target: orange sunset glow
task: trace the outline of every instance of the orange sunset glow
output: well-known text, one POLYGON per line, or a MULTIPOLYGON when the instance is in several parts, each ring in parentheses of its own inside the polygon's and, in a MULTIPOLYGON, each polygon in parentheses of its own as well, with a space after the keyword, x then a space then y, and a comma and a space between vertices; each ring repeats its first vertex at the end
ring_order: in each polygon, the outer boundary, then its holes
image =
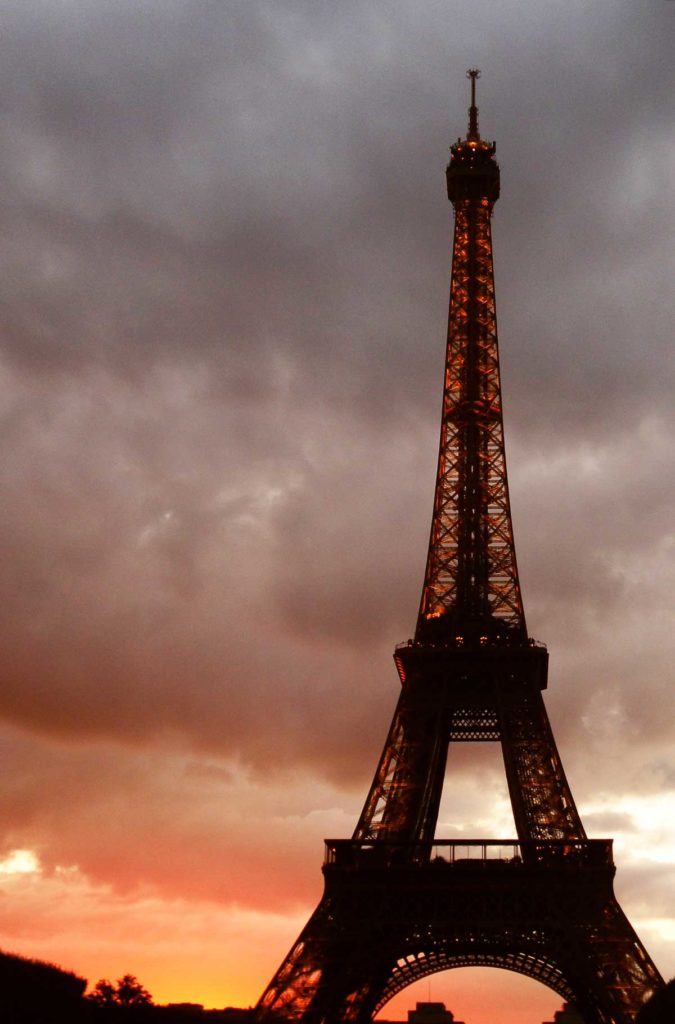
MULTIPOLYGON (((158 1003, 195 1002, 210 1008, 254 1006, 321 897, 324 839, 353 835, 401 688, 391 653, 415 630, 432 513, 453 236, 443 177, 449 148, 466 122, 465 67, 482 66, 481 129, 498 140, 503 192, 492 221, 511 507, 528 632, 550 649, 547 712, 588 836, 614 839, 617 898, 664 978, 675 976, 675 577, 672 311, 674 4, 473 3, 360 0, 334 5, 288 0, 9 1, 0 19, 2 275, 0 410, 3 426, 0 735, 0 950, 59 964, 89 981, 134 973, 158 1003)), ((435 974, 397 994, 378 1017, 402 1021, 417 1001, 441 1001, 465 1024, 543 1024, 563 1003, 555 992, 516 974, 484 967, 435 974)), ((515 828, 499 750, 479 742, 451 750, 437 834, 451 839, 512 836, 515 828)))

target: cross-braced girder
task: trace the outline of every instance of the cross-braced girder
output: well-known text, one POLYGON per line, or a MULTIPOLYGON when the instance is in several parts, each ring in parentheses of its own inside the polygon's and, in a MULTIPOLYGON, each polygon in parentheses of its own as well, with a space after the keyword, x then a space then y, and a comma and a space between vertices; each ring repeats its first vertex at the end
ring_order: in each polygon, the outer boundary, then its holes
POLYGON ((525 638, 526 630, 513 538, 506 468, 490 229, 492 200, 485 197, 456 199, 451 294, 438 468, 428 557, 417 630, 417 639, 439 635, 441 625, 446 639, 476 631, 492 636, 501 629, 507 636, 525 638))

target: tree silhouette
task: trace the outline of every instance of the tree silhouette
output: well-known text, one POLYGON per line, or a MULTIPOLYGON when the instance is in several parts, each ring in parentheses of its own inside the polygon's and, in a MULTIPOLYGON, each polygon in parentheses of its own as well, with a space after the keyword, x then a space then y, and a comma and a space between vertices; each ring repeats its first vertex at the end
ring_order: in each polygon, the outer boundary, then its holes
POLYGON ((49 1021, 53 1024, 66 1021, 70 1024, 80 1020, 83 1007, 82 998, 86 985, 86 980, 51 964, 0 951, 0 1019, 4 1022, 29 1022, 49 1021))
POLYGON ((640 1010, 636 1018, 636 1024, 672 1024, 675 1019, 675 977, 667 983, 665 987, 656 991, 644 1006, 640 1010))
POLYGON ((134 975, 126 974, 114 984, 106 979, 100 979, 87 997, 91 1002, 100 1007, 120 1006, 125 1007, 153 1005, 152 997, 134 975))
POLYGON ((90 993, 87 994, 86 998, 98 1006, 108 1006, 113 1005, 116 1001, 116 990, 114 985, 106 979, 100 979, 90 993))
POLYGON ((135 976, 127 974, 117 981, 116 1000, 120 1005, 127 1006, 152 1005, 152 997, 148 991, 142 986, 135 976))

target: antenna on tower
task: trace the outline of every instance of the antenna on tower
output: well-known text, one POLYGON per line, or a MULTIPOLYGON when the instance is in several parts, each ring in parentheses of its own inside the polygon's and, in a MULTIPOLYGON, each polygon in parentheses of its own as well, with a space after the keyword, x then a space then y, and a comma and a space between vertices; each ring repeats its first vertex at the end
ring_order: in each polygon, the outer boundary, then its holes
POLYGON ((480 77, 481 73, 479 69, 467 69, 466 76, 471 79, 471 104, 469 110, 469 120, 467 138, 469 140, 480 140, 478 128, 478 108, 476 105, 476 79, 480 77))

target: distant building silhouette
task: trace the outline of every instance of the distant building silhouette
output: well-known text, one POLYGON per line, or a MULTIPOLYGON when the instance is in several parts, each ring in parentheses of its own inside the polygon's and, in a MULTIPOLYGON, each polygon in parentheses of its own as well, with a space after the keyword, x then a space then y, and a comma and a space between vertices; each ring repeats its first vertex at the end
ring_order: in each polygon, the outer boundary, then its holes
POLYGON ((544 1022, 544 1024, 584 1024, 583 1018, 578 1013, 570 1004, 564 1002, 562 1009, 556 1012, 552 1022, 544 1022))
POLYGON ((408 1024, 464 1024, 464 1022, 456 1021, 452 1012, 448 1010, 443 1002, 417 1002, 415 1009, 408 1011, 408 1024))
POLYGON ((447 1009, 443 1002, 417 1002, 414 1010, 408 1010, 408 1022, 384 1019, 378 1019, 377 1024, 464 1024, 464 1022, 455 1019, 453 1013, 447 1009))

